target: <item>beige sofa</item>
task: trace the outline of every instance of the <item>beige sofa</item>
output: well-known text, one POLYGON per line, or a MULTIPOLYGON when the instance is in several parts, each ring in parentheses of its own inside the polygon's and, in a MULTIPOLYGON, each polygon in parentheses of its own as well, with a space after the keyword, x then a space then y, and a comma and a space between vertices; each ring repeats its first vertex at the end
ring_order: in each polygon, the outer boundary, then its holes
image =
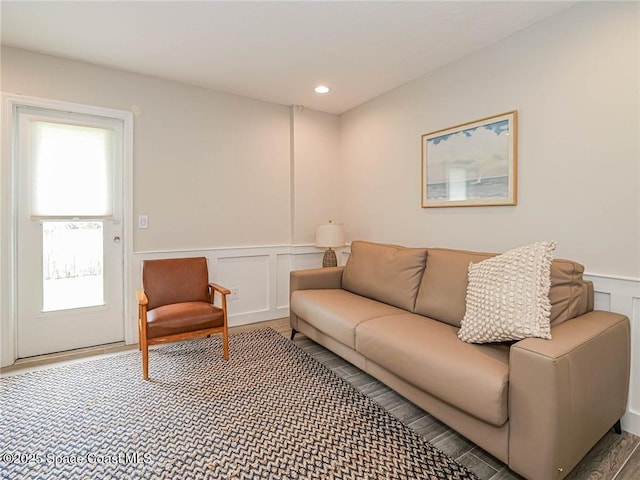
POLYGON ((593 310, 593 285, 582 278, 583 266, 573 261, 554 260, 551 267, 551 340, 536 338, 497 344, 469 344, 458 339, 457 333, 465 311, 468 266, 494 256, 490 254, 435 248, 409 248, 358 241, 353 243, 346 267, 293 271, 290 278, 290 317, 293 336, 300 332, 377 378, 505 463, 514 471, 528 479, 560 479, 566 476, 602 436, 613 427, 619 432, 619 420, 625 411, 629 385, 630 347, 630 327, 628 318, 620 314, 593 310))

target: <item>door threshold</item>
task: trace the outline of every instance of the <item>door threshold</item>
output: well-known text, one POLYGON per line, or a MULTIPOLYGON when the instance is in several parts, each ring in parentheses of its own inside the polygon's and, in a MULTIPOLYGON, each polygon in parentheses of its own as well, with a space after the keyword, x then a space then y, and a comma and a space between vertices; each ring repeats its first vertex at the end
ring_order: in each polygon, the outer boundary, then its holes
POLYGON ((49 366, 69 361, 80 360, 91 357, 101 355, 117 353, 133 349, 137 349, 137 344, 127 345, 123 341, 112 343, 58 352, 17 359, 14 364, 6 367, 0 368, 0 374, 6 374, 24 373, 32 369, 38 369, 38 367, 49 366))

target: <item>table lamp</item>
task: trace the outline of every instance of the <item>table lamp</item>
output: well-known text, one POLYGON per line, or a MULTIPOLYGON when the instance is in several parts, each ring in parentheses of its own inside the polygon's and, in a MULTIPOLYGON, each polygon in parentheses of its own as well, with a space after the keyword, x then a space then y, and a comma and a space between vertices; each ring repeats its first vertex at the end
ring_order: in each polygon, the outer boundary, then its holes
POLYGON ((323 258, 323 267, 337 267, 337 258, 335 253, 331 248, 344 246, 344 235, 342 227, 342 224, 335 224, 330 220, 328 224, 322 224, 317 226, 316 231, 316 236, 315 245, 320 248, 327 248, 323 258))

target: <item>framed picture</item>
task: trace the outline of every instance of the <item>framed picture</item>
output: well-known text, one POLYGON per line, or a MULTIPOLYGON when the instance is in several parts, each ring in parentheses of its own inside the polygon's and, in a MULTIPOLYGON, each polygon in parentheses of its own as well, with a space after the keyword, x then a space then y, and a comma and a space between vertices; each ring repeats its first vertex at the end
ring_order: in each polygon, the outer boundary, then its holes
POLYGON ((422 135, 422 207, 493 206, 517 204, 517 111, 509 112, 422 135))

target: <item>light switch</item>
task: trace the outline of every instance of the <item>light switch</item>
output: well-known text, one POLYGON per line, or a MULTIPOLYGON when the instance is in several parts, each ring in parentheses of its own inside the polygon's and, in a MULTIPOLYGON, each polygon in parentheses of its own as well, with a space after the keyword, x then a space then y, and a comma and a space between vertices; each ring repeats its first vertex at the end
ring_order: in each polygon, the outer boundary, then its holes
POLYGON ((139 215, 138 218, 138 228, 141 229, 147 229, 148 227, 148 219, 147 215, 139 215))

